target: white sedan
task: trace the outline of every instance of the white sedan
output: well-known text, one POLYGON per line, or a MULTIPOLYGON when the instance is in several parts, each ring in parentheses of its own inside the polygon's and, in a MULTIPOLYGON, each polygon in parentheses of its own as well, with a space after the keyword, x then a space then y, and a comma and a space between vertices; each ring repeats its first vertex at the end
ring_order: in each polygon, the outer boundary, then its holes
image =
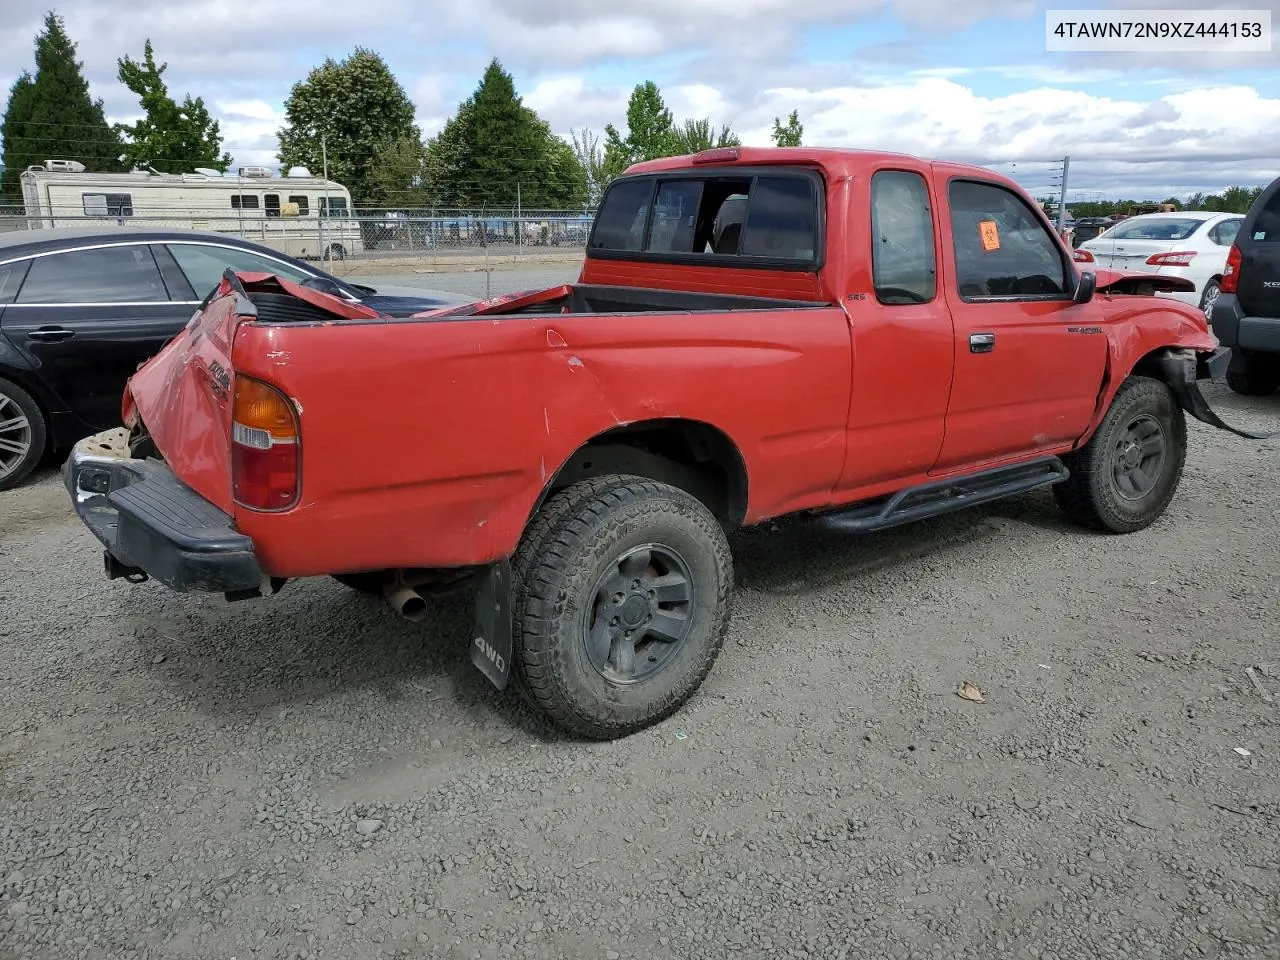
POLYGON ((1126 272, 1143 272, 1182 277, 1195 283, 1195 292, 1171 292, 1162 294, 1210 311, 1219 293, 1219 285, 1229 251, 1244 219, 1243 215, 1203 211, 1182 211, 1139 215, 1124 220, 1084 243, 1075 252, 1075 259, 1088 271, 1089 265, 1126 272))

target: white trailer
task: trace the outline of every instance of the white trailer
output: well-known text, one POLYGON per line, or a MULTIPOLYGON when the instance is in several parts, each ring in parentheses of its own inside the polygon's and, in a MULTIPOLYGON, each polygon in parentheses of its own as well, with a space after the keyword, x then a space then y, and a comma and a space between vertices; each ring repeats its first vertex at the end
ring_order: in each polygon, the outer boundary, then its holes
POLYGON ((295 257, 312 259, 341 258, 363 251, 363 241, 348 189, 339 183, 308 175, 274 176, 267 167, 242 167, 235 173, 224 174, 202 167, 191 173, 166 174, 144 169, 126 173, 89 173, 77 161, 49 160, 20 174, 28 229, 82 225, 86 220, 124 225, 222 232, 258 242, 295 257))

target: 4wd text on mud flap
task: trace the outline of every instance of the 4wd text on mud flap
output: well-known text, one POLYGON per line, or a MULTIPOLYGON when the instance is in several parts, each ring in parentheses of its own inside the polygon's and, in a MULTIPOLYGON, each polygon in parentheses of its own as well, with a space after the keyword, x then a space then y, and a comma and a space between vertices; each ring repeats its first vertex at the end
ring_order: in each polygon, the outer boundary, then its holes
POLYGON ((482 637, 477 636, 473 643, 489 661, 500 671, 506 673, 506 664, 504 659, 500 653, 495 649, 482 637))

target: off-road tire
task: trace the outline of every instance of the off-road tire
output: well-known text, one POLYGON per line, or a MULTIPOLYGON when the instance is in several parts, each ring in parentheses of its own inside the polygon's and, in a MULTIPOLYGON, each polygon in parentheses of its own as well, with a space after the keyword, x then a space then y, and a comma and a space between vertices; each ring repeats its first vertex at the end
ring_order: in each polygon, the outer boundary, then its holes
MULTIPOLYGON (((0 405, 11 410, 15 404, 29 424, 29 448, 10 471, 0 474, 0 490, 11 489, 24 482, 39 463, 46 451, 47 431, 45 418, 39 406, 27 391, 11 381, 0 379, 0 395, 12 403, 0 405)), ((10 419, 0 415, 0 420, 10 419)))
POLYGON ((734 567, 724 530, 710 510, 693 496, 673 486, 639 477, 617 475, 585 480, 556 493, 537 513, 513 558, 513 681, 527 701, 558 726, 575 735, 604 740, 627 736, 666 718, 683 706, 701 685, 719 655, 730 620, 734 567), (692 589, 689 632, 663 667, 650 677, 628 684, 614 682, 600 673, 588 659, 584 626, 598 579, 628 550, 648 543, 676 549, 687 563, 692 589))
POLYGON ((1068 518, 1084 526, 1110 533, 1131 533, 1146 528, 1164 513, 1176 492, 1185 462, 1187 433, 1184 413, 1167 385, 1161 381, 1142 376, 1131 376, 1122 384, 1095 434, 1085 446, 1063 458, 1071 477, 1053 487, 1056 501, 1068 518), (1123 493, 1115 473, 1131 424, 1151 422, 1158 424, 1163 443, 1163 452, 1152 487, 1141 496, 1131 498, 1123 493))
POLYGON ((1244 362, 1240 369, 1234 370, 1229 369, 1226 376, 1228 386, 1235 393, 1247 396, 1267 396, 1273 394, 1280 386, 1280 357, 1270 356, 1248 356, 1241 358, 1244 362))

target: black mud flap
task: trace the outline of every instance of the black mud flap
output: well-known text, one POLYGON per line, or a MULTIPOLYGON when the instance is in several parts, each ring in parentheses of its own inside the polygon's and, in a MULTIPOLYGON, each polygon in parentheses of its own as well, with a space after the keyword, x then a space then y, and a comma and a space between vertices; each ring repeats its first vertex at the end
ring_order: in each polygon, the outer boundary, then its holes
MULTIPOLYGON (((1194 352, 1169 350, 1161 358, 1162 366, 1169 384, 1183 409, 1197 420, 1240 437, 1253 440, 1268 440, 1280 438, 1280 431, 1262 434, 1245 431, 1226 424, 1210 407, 1198 387, 1198 357, 1194 352)), ((1221 349, 1205 362, 1211 375, 1216 377, 1220 370, 1225 370, 1230 351, 1221 349)))
POLYGON ((485 568, 479 575, 476 599, 476 612, 471 657, 473 663, 498 690, 504 690, 508 682, 513 650, 513 629, 510 592, 511 582, 510 562, 504 559, 485 568))

